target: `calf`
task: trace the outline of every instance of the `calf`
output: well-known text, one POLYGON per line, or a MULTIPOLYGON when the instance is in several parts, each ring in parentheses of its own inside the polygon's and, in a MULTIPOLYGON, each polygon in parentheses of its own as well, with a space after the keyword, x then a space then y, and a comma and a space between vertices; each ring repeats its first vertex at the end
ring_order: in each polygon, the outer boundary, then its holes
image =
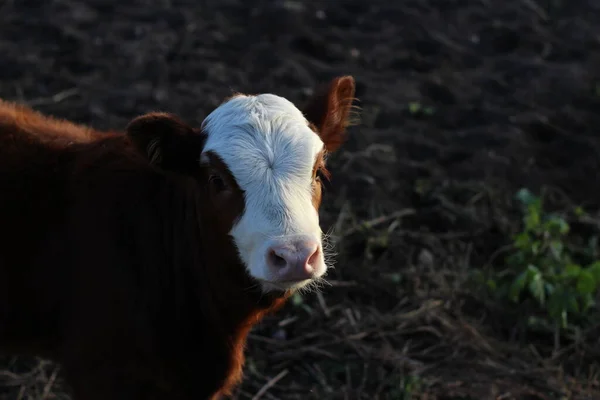
POLYGON ((265 314, 280 308, 293 291, 309 288, 323 279, 326 269, 318 211, 321 201, 321 176, 328 176, 324 158, 343 143, 355 89, 354 78, 347 76, 337 78, 315 95, 302 111, 286 99, 270 94, 232 96, 208 115, 198 130, 166 113, 150 113, 132 120, 124 132, 102 132, 46 117, 25 107, 0 101, 0 353, 37 355, 60 362, 75 400, 190 399, 216 399, 229 394, 241 378, 247 333, 265 314))

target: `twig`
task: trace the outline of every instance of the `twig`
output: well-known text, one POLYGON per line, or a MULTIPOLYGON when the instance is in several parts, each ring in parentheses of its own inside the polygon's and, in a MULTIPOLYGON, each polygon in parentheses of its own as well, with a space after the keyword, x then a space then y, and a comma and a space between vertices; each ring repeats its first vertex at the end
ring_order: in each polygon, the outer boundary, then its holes
POLYGON ((332 287, 354 287, 358 286, 358 283, 354 281, 331 280, 328 280, 328 281, 332 287))
POLYGON ((65 90, 55 94, 50 97, 34 99, 27 102, 29 106, 35 106, 51 104, 59 103, 68 98, 76 95, 80 92, 78 88, 70 88, 72 89, 65 90))
POLYGON ((522 0, 524 4, 528 7, 534 12, 542 19, 546 22, 549 18, 547 14, 541 6, 537 4, 534 0, 522 0))
POLYGON ((414 215, 417 211, 413 209, 403 209, 405 210, 400 210, 388 215, 381 216, 367 221, 363 221, 360 225, 355 226, 341 233, 340 238, 348 236, 362 229, 369 229, 373 228, 378 225, 400 218, 410 215, 414 215))
POLYGON ((18 398, 17 396, 17 400, 21 400, 24 399, 26 390, 27 390, 27 386, 26 385, 22 385, 19 391, 18 398))
POLYGON ((272 387, 280 380, 288 374, 289 371, 290 370, 286 369, 282 371, 276 376, 270 380, 264 385, 261 388, 253 397, 252 400, 256 400, 260 398, 272 387))
POLYGON ((321 292, 317 292, 316 294, 319 304, 321 307, 326 317, 330 317, 330 311, 327 306, 324 298, 321 292))
POLYGON ((47 399, 50 393, 50 391, 57 377, 59 371, 59 367, 55 368, 47 383, 44 388, 41 399, 43 400, 47 399))

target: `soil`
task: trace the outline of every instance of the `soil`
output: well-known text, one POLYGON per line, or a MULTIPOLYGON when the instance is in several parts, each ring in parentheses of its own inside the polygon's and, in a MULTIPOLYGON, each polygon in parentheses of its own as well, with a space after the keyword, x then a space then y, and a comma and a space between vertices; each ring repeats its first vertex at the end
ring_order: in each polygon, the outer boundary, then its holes
MULTIPOLYGON (((196 125, 231 92, 273 92, 301 104, 316 85, 342 73, 356 76, 361 121, 350 129, 347 145, 329 161, 334 179, 325 194, 322 216, 324 230, 333 230, 338 256, 329 283, 320 294, 306 294, 256 328, 248 342, 246 377, 235 399, 600 399, 600 325, 591 326, 554 356, 548 352, 551 334, 516 334, 514 310, 486 300, 468 286, 468 272, 499 262, 497 255, 520 226, 520 216, 513 199, 520 187, 546 195, 549 207, 581 206, 589 213, 588 224, 574 224, 575 234, 599 234, 600 175, 600 4, 592 0, 472 0, 336 1, 294 0, 144 1, 4 0, 0 1, 0 98, 25 102, 42 111, 102 129, 123 128, 132 117, 153 110, 171 111, 196 125)), ((0 399, 68 399, 58 366, 44 360, 0 358, 0 399)))

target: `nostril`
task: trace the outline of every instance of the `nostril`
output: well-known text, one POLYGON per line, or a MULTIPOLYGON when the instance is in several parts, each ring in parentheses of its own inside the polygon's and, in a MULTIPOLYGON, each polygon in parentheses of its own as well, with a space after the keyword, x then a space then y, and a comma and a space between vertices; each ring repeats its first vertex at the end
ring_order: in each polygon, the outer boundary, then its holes
POLYGON ((314 251, 309 257, 307 263, 308 265, 313 266, 317 261, 320 253, 320 249, 317 247, 314 251))
POLYGON ((274 267, 281 268, 285 267, 287 264, 287 262, 285 258, 279 255, 273 250, 271 250, 269 254, 270 259, 271 263, 274 267))

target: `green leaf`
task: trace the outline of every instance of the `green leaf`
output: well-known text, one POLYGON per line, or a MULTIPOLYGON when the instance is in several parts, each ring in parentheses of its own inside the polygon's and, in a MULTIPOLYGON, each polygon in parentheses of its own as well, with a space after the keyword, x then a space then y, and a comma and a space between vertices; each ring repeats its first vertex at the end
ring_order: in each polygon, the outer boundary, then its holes
POLYGON ((520 233, 514 237, 514 246, 520 249, 525 250, 530 246, 530 237, 528 233, 524 232, 520 233))
POLYGON ((562 236, 568 233, 570 228, 568 223, 562 218, 558 216, 550 216, 545 224, 545 228, 554 236, 559 235, 557 236, 562 236))
POLYGON ((537 272, 533 276, 529 284, 529 290, 536 300, 543 306, 545 303, 546 298, 546 294, 544 288, 544 282, 541 273, 537 272))
POLYGON ((540 241, 536 241, 531 244, 531 250, 534 255, 538 255, 540 252, 540 248, 542 247, 542 243, 540 241))
POLYGON ((538 199, 530 190, 526 188, 521 188, 516 194, 516 199, 523 204, 523 205, 528 206, 535 203, 538 199))
POLYGON ((576 314, 580 312, 580 309, 579 304, 575 295, 567 295, 569 296, 565 296, 566 305, 567 310, 572 312, 576 314))
POLYGON ((410 102, 408 106, 409 112, 412 114, 416 114, 420 111, 422 107, 420 103, 418 102, 410 102))
POLYGON ((541 273, 540 269, 536 266, 532 264, 529 264, 527 267, 527 271, 530 276, 530 280, 536 274, 541 273))
POLYGON ((565 309, 566 305, 564 302, 564 292, 561 288, 557 288, 549 297, 546 306, 549 316, 554 320, 559 320, 561 317, 561 312, 565 309))
POLYGON ((592 275, 597 283, 599 283, 600 281, 600 261, 596 261, 588 266, 587 269, 592 275))
POLYGON ((506 257, 506 263, 509 265, 514 267, 523 265, 525 262, 525 256, 523 251, 518 251, 512 254, 511 254, 506 257))
POLYGON ((586 313, 589 309, 590 308, 596 304, 592 295, 587 295, 589 296, 584 296, 582 300, 582 307, 581 311, 584 313, 586 313))
POLYGON ((509 297, 512 301, 517 302, 521 293, 527 284, 529 276, 527 269, 517 276, 510 286, 509 291, 509 297))
POLYGON ((587 295, 593 293, 596 289, 597 285, 596 280, 594 276, 590 271, 586 270, 582 270, 578 277, 577 281, 576 290, 579 295, 587 295))
POLYGON ((297 292, 292 295, 292 302, 294 306, 298 306, 302 305, 304 301, 303 300, 302 296, 297 292))
POLYGON ((561 326, 562 328, 566 328, 568 325, 568 314, 566 310, 563 310, 561 314, 561 326))
POLYGON ((562 242, 557 240, 554 240, 549 243, 550 250, 553 256, 558 260, 560 260, 562 256, 563 252, 564 246, 562 242))
POLYGON ((563 276, 566 278, 574 278, 578 276, 581 272, 582 269, 579 265, 570 263, 572 264, 566 264, 564 271, 563 272, 563 276))
POLYGON ((434 114, 435 112, 435 108, 428 106, 423 109, 423 113, 428 116, 430 116, 434 114))
POLYGON ((386 277, 393 283, 400 283, 402 280, 402 275, 399 273, 391 273, 386 277))
POLYGON ((539 228, 541 224, 541 217, 539 212, 538 209, 533 206, 529 206, 528 208, 528 212, 525 217, 525 227, 527 231, 536 231, 536 228, 539 228))

